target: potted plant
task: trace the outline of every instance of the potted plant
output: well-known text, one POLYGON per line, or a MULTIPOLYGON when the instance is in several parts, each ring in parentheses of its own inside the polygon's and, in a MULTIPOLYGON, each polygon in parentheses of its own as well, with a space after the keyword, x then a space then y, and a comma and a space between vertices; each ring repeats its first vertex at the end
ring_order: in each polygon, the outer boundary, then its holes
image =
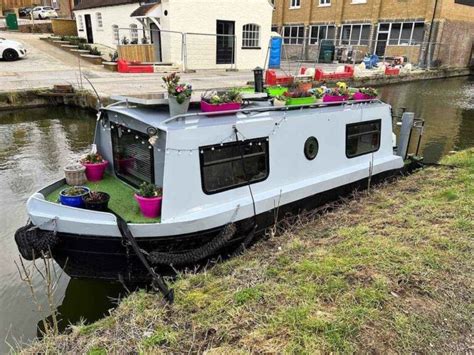
POLYGON ((342 102, 347 100, 349 96, 348 95, 347 88, 346 90, 339 88, 333 88, 328 91, 328 92, 324 94, 323 98, 323 102, 342 102))
POLYGON ((64 168, 65 177, 66 179, 66 183, 71 186, 76 186, 84 184, 87 180, 85 173, 86 167, 78 163, 71 163, 64 168))
POLYGON ((155 186, 153 183, 143 182, 140 186, 139 190, 134 196, 139 205, 142 215, 147 218, 154 218, 158 217, 161 213, 162 195, 162 189, 155 186))
POLYGON ((288 106, 301 105, 312 104, 316 101, 314 96, 310 92, 297 90, 298 91, 288 92, 287 92, 283 95, 286 99, 286 105, 288 106))
POLYGON ((90 191, 90 192, 82 196, 83 202, 84 202, 84 206, 86 209, 98 211, 107 211, 108 209, 108 203, 110 199, 110 195, 104 192, 98 191, 90 191))
POLYGON ((368 87, 370 88, 360 88, 359 91, 353 94, 353 100, 368 100, 375 99, 378 95, 378 93, 376 89, 372 88, 368 87))
POLYGON ((188 111, 192 92, 192 86, 188 84, 179 83, 180 77, 175 73, 174 73, 162 78, 165 84, 165 88, 167 89, 170 114, 171 117, 184 114, 188 111))
POLYGON ((100 154, 96 153, 90 153, 81 159, 81 163, 86 169, 85 173, 88 181, 94 182, 102 180, 105 170, 108 164, 108 161, 104 159, 100 154))
POLYGON ((242 98, 241 94, 238 90, 234 89, 229 91, 220 93, 214 91, 204 93, 201 99, 201 112, 216 112, 238 110, 241 108, 242 98))
POLYGON ((72 186, 74 187, 69 187, 60 191, 59 198, 60 203, 63 205, 80 208, 84 207, 83 196, 89 193, 90 189, 84 186, 72 186))

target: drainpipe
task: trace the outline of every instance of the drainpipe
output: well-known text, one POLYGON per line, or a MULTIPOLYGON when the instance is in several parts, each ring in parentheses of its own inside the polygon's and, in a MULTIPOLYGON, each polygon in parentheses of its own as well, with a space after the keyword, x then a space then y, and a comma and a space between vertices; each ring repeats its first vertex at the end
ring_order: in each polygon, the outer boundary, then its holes
POLYGON ((433 32, 434 22, 435 17, 438 3, 438 0, 435 0, 432 18, 428 36, 428 45, 423 56, 423 66, 425 67, 429 66, 427 64, 429 52, 430 52, 432 35, 433 32))

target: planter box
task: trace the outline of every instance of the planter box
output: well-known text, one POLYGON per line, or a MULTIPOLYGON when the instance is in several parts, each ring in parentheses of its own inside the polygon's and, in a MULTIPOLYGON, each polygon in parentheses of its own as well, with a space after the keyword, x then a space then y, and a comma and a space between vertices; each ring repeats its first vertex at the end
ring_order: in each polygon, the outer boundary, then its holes
POLYGON ((315 103, 316 101, 316 99, 315 98, 311 96, 312 97, 289 98, 287 98, 286 102, 286 106, 287 106, 306 105, 315 103))
POLYGON ((272 87, 268 87, 266 90, 266 91, 270 96, 275 97, 283 95, 284 93, 288 91, 288 88, 286 87, 274 86, 272 87))
POLYGON ((100 56, 88 54, 81 54, 80 57, 93 64, 97 65, 101 65, 102 63, 102 57, 100 56))
POLYGON ((355 92, 353 96, 353 100, 371 100, 377 98, 374 96, 370 96, 366 94, 359 92, 355 92))
POLYGON ((201 111, 210 113, 214 112, 229 111, 238 110, 242 107, 240 103, 232 103, 214 104, 210 104, 204 101, 201 101, 201 111))
POLYGON ((323 102, 342 102, 347 101, 348 97, 349 96, 345 96, 329 95, 327 94, 323 96, 323 102))
POLYGON ((78 45, 66 44, 64 44, 60 46, 63 48, 66 49, 78 49, 78 45))
POLYGON ((128 45, 118 45, 117 47, 118 57, 126 61, 152 62, 156 62, 155 53, 155 49, 153 44, 132 44, 128 45))
POLYGON ((117 62, 102 62, 104 68, 110 71, 117 72, 118 70, 117 66, 117 62))

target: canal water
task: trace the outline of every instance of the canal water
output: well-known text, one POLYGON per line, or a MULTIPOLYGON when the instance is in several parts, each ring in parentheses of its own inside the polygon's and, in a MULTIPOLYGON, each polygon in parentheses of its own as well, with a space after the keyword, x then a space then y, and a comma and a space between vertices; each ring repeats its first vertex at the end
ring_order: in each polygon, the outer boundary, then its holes
MULTIPOLYGON (((25 201, 31 194, 46 184, 63 177, 62 168, 72 159, 78 157, 88 149, 93 135, 95 120, 93 112, 65 107, 49 107, 10 112, 0 112, 0 190, 1 196, 0 215, 2 227, 0 231, 0 354, 10 350, 4 339, 11 344, 32 339, 37 335, 39 323, 50 315, 41 277, 35 273, 33 280, 39 307, 33 301, 28 286, 20 279, 15 263, 20 259, 13 237, 15 230, 26 223, 25 201)), ((426 128, 421 150, 427 161, 434 162, 452 150, 458 150, 474 146, 474 78, 464 78, 407 83, 380 88, 381 98, 392 104, 395 114, 403 107, 424 119, 426 128)), ((120 285, 99 282, 71 280, 63 274, 54 297, 63 326, 83 320, 91 322, 105 315, 125 293, 120 285)))

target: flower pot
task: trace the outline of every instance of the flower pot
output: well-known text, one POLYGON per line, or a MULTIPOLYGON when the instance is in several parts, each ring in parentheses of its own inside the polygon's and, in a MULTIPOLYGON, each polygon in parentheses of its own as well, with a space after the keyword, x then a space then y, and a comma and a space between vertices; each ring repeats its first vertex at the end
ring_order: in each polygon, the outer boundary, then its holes
POLYGON ((86 175, 85 173, 86 167, 80 164, 72 164, 65 167, 64 170, 66 181, 67 184, 71 186, 79 186, 83 184, 87 181, 86 175))
POLYGON ((83 202, 86 209, 98 211, 107 211, 108 209, 108 204, 110 199, 110 195, 104 192, 96 192, 101 195, 101 200, 99 201, 91 201, 90 198, 90 194, 85 194, 87 195, 82 196, 83 202))
POLYGON ((291 97, 287 98, 286 103, 287 106, 302 105, 312 104, 316 101, 314 97, 312 96, 308 97, 292 98, 291 97))
POLYGON ((267 94, 272 97, 277 97, 282 95, 289 90, 288 89, 287 87, 274 86, 272 87, 268 87, 266 90, 267 94))
POLYGON ((94 182, 102 180, 105 170, 108 164, 108 161, 104 160, 100 163, 82 163, 82 165, 84 165, 86 169, 85 173, 88 181, 94 182))
POLYGON ((168 98, 169 107, 170 113, 170 117, 174 117, 174 116, 186 114, 188 112, 190 101, 190 97, 186 98, 182 104, 178 103, 176 97, 171 95, 168 98))
POLYGON ((90 189, 84 186, 77 186, 78 188, 82 188, 84 191, 84 193, 79 195, 73 196, 68 196, 64 194, 67 189, 69 189, 69 188, 62 190, 59 195, 59 200, 62 205, 64 205, 72 207, 80 208, 84 207, 83 196, 89 193, 90 189))
POLYGON ((342 102, 347 100, 348 98, 348 96, 347 95, 341 96, 337 95, 333 95, 325 94, 323 97, 323 102, 342 102))
POLYGON ((301 91, 305 92, 312 89, 312 83, 310 82, 300 82, 302 83, 298 83, 298 90, 301 91))
POLYGON ((147 218, 155 218, 161 215, 162 196, 158 197, 145 198, 136 194, 134 196, 139 205, 142 215, 147 218))
POLYGON ((229 111, 238 110, 241 108, 241 104, 236 102, 217 104, 211 104, 205 101, 201 100, 201 111, 204 112, 214 112, 229 111))

